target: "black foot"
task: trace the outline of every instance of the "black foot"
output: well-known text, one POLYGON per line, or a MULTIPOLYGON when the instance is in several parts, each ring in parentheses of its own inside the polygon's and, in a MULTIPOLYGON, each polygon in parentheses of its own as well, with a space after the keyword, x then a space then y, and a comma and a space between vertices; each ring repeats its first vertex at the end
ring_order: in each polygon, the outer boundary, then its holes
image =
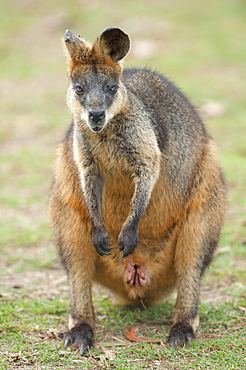
POLYGON ((172 328, 169 335, 166 339, 166 343, 173 345, 176 350, 178 346, 183 346, 188 343, 195 339, 195 336, 193 328, 188 324, 182 323, 176 323, 172 328))
POLYGON ((85 354, 94 344, 93 333, 93 331, 90 325, 86 323, 82 323, 75 325, 72 329, 65 333, 64 339, 65 341, 64 347, 70 347, 74 349, 80 349, 80 351, 81 355, 85 354))

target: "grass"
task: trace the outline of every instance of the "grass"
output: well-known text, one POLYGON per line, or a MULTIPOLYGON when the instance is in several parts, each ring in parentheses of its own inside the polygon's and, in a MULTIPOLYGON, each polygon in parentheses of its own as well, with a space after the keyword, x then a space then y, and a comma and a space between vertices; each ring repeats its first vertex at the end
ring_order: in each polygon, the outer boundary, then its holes
POLYGON ((129 369, 149 368, 190 369, 200 369, 204 368, 215 369, 241 369, 245 360, 244 342, 245 338, 245 316, 243 312, 232 304, 224 303, 217 307, 203 303, 200 307, 202 324, 197 341, 181 350, 177 351, 164 345, 164 339, 171 321, 171 312, 173 300, 145 310, 136 309, 132 311, 126 310, 119 306, 110 304, 106 298, 97 298, 95 304, 98 319, 97 332, 97 345, 88 356, 82 358, 75 353, 62 348, 62 344, 54 339, 54 333, 50 329, 57 326, 64 327, 64 316, 67 312, 67 299, 66 294, 49 297, 35 297, 31 300, 28 292, 19 293, 19 288, 9 293, 11 298, 7 295, 3 298, 1 319, 2 323, 1 336, 4 369, 13 369, 19 365, 34 366, 38 363, 40 368, 65 368, 74 369, 78 368, 99 369, 110 368, 129 369), (161 338, 160 344, 142 343, 131 343, 122 335, 124 328, 130 323, 140 328, 142 334, 156 338, 161 338), (12 343, 10 351, 9 343, 12 343))
POLYGON ((246 256, 246 199, 245 98, 246 88, 245 45, 246 41, 245 24, 245 4, 239 0, 215 0, 210 4, 188 0, 178 1, 106 0, 102 3, 97 0, 69 2, 62 0, 35 2, 31 0, 27 2, 1 0, 0 8, 1 16, 0 77, 0 203, 1 207, 0 222, 1 281, 0 290, 1 309, 0 320, 0 369, 75 369, 79 368, 98 369, 243 369, 245 365, 245 306, 246 290, 245 286, 246 256), (176 82, 198 107, 210 102, 220 103, 223 112, 206 120, 206 126, 218 144, 220 158, 228 185, 228 212, 216 258, 204 277, 200 307, 201 324, 197 340, 178 352, 164 345, 164 340, 171 323, 171 312, 174 302, 173 298, 159 305, 143 310, 128 311, 117 305, 112 304, 107 292, 95 289, 94 298, 97 317, 96 345, 87 357, 80 357, 78 353, 63 349, 61 342, 55 338, 54 330, 66 330, 69 307, 68 286, 61 270, 52 240, 46 213, 47 201, 56 146, 62 138, 70 120, 70 114, 65 103, 67 83, 65 59, 60 41, 67 27, 93 41, 103 29, 109 26, 119 26, 129 33, 132 40, 132 50, 125 62, 126 66, 147 66, 162 72, 176 82), (136 325, 144 336, 160 339, 160 343, 134 343, 127 340, 123 333, 125 326, 136 325))

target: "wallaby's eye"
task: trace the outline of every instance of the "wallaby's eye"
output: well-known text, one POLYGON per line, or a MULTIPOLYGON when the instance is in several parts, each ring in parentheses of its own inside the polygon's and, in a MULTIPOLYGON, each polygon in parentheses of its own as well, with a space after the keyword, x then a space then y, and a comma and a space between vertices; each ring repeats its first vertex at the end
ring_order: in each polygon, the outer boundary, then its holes
POLYGON ((109 89, 109 93, 114 94, 117 92, 118 88, 118 86, 116 84, 112 84, 114 85, 109 86, 108 91, 109 89))
POLYGON ((82 94, 84 90, 82 86, 78 84, 74 87, 76 93, 79 95, 81 95, 82 94))

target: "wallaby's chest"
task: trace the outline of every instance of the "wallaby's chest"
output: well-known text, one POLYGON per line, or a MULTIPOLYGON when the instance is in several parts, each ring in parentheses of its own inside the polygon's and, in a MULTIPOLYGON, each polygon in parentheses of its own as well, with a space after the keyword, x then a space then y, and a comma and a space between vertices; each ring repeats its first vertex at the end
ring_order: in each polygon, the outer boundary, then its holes
POLYGON ((104 138, 95 141, 90 144, 90 151, 94 161, 99 168, 101 172, 104 176, 110 175, 116 177, 130 175, 134 172, 134 160, 133 162, 134 155, 138 150, 137 146, 131 138, 117 137, 116 135, 112 135, 109 137, 104 138))

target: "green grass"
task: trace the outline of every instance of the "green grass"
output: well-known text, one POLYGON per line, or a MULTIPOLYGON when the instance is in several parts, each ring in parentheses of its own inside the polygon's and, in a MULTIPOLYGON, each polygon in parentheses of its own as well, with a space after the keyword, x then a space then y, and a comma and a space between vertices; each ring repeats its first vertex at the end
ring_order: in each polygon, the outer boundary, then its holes
POLYGON ((246 290, 245 286, 246 256, 246 172, 245 125, 246 65, 245 3, 239 0, 215 0, 211 2, 177 1, 108 0, 101 2, 96 0, 67 2, 63 0, 28 2, 2 0, 0 6, 1 19, 0 72, 0 208, 0 264, 1 272, 0 295, 1 306, 0 325, 0 369, 106 369, 243 369, 245 365, 245 314, 241 308, 245 306, 246 290), (67 85, 66 66, 61 39, 67 28, 93 42, 103 29, 110 26, 119 26, 129 33, 132 40, 132 50, 125 62, 125 66, 146 66, 164 73, 176 83, 198 107, 209 102, 221 103, 225 113, 206 120, 206 127, 218 144, 220 158, 228 185, 228 211, 216 258, 203 279, 200 308, 201 323, 197 339, 191 345, 177 351, 162 344, 150 343, 138 344, 128 341, 123 334, 124 326, 136 325, 143 335, 164 340, 171 323, 171 313, 174 302, 171 298, 166 302, 145 310, 128 311, 112 303, 105 292, 94 294, 97 319, 96 337, 97 341, 89 356, 81 358, 78 353, 63 349, 61 341, 53 338, 52 329, 66 330, 69 307, 68 285, 63 276, 53 244, 46 211, 56 145, 60 142, 70 121, 71 117, 65 102, 67 85), (147 55, 138 50, 139 42, 154 46, 147 55))
POLYGON ((171 319, 171 312, 173 300, 145 310, 136 309, 132 311, 127 310, 117 305, 112 306, 105 298, 95 298, 96 313, 99 318, 96 331, 97 339, 96 347, 91 350, 90 356, 82 358, 75 353, 63 348, 62 343, 54 339, 50 328, 58 326, 62 328, 65 324, 64 317, 67 313, 67 302, 66 295, 30 299, 28 292, 13 290, 2 298, 1 329, 1 340, 3 369, 11 369, 18 365, 24 365, 33 366, 38 363, 41 369, 43 364, 47 368, 67 368, 72 369, 84 367, 94 369, 114 368, 125 369, 153 368, 186 369, 200 369, 204 368, 215 369, 242 369, 245 362, 244 342, 245 338, 245 315, 239 308, 231 303, 225 303, 217 307, 213 305, 201 304, 200 309, 202 324, 199 332, 197 341, 182 349, 176 351, 171 347, 165 346, 164 341, 171 319), (161 339, 160 344, 142 343, 132 343, 125 338, 123 334, 124 327, 128 325, 134 325, 140 328, 142 334, 146 336, 161 339))

